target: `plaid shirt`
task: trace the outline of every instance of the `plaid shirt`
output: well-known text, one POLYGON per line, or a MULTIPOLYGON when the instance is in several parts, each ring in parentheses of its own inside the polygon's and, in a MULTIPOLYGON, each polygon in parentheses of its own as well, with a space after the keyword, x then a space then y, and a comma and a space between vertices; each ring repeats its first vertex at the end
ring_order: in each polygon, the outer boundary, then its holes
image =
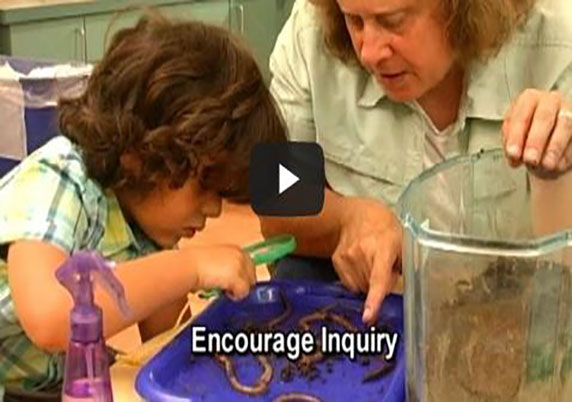
POLYGON ((0 180, 0 397, 2 401, 3 384, 33 390, 48 389, 62 381, 63 356, 59 354, 49 354, 37 348, 26 335, 21 326, 15 311, 7 276, 6 255, 7 245, 11 242, 24 239, 40 240, 61 248, 68 253, 82 249, 98 250, 105 257, 114 261, 123 261, 141 256, 157 250, 156 246, 138 229, 130 227, 123 216, 115 195, 110 191, 105 191, 94 181, 87 177, 86 169, 79 151, 67 138, 61 136, 53 139, 24 160, 19 166, 0 180))

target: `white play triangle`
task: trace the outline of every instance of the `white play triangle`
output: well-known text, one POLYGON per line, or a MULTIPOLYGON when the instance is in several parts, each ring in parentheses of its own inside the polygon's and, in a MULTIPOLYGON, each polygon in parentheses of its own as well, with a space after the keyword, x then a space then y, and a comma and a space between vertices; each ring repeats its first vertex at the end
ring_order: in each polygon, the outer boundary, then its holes
POLYGON ((279 163, 279 194, 281 194, 288 189, 293 185, 299 181, 300 179, 289 170, 279 163))

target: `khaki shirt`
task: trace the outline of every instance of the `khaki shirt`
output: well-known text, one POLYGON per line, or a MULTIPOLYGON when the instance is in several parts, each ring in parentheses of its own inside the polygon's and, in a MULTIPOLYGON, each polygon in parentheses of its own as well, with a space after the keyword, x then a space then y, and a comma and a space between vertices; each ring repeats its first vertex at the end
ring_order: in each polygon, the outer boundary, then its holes
MULTIPOLYGON (((374 197, 394 206, 406 185, 423 171, 425 136, 430 128, 427 120, 413 103, 397 103, 390 100, 372 76, 359 67, 345 65, 326 50, 316 9, 306 0, 297 0, 290 17, 279 35, 270 60, 270 68, 273 75, 271 90, 281 108, 292 139, 302 141, 317 141, 324 149, 326 175, 329 185, 341 194, 374 197)), ((536 7, 523 27, 499 53, 485 64, 474 66, 467 78, 467 89, 452 134, 458 136, 457 146, 446 148, 446 158, 501 146, 501 128, 503 117, 510 105, 524 89, 558 90, 572 98, 572 6, 564 5, 571 0, 552 0, 550 8, 536 7)))

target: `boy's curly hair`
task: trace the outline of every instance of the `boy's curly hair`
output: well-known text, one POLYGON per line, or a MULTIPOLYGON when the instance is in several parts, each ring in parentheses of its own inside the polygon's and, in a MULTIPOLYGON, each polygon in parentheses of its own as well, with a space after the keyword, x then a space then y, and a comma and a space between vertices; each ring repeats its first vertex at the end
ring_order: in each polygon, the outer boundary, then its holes
MULTIPOLYGON (((446 26, 447 35, 452 46, 459 56, 459 60, 465 67, 475 61, 484 61, 491 56, 495 55, 527 17, 537 0, 430 0, 436 1, 446 26)), ((324 31, 324 37, 327 48, 337 57, 345 62, 358 63, 345 22, 344 17, 336 0, 307 0, 318 7, 324 31)))
POLYGON ((250 149, 259 142, 286 141, 285 128, 251 53, 224 29, 197 22, 173 22, 156 13, 148 13, 134 27, 121 30, 115 34, 105 55, 93 71, 84 94, 77 99, 62 99, 59 104, 59 125, 62 132, 80 147, 90 176, 106 188, 127 188, 144 194, 161 181, 167 180, 171 188, 179 188, 191 177, 197 177, 205 188, 216 190, 222 197, 243 200, 247 199, 250 149), (136 156, 137 169, 123 163, 122 155, 136 156))

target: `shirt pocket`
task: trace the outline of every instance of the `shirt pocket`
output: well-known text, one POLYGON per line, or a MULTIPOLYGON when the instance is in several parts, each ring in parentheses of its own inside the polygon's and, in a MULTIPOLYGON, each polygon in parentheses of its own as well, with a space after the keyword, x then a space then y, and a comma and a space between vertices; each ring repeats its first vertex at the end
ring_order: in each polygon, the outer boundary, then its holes
POLYGON ((377 146, 367 145, 362 142, 353 140, 340 133, 336 135, 326 136, 318 136, 318 141, 324 151, 326 176, 328 183, 334 191, 351 196, 361 196, 374 198, 384 202, 391 207, 394 206, 405 186, 404 170, 405 166, 404 159, 400 157, 401 153, 384 144, 377 146))
POLYGON ((531 230, 529 190, 529 184, 526 169, 522 167, 517 169, 510 168, 501 150, 494 155, 489 156, 478 169, 473 171, 472 198, 470 204, 473 228, 470 230, 473 235, 487 237, 494 236, 500 239, 522 238, 531 234, 531 230))

